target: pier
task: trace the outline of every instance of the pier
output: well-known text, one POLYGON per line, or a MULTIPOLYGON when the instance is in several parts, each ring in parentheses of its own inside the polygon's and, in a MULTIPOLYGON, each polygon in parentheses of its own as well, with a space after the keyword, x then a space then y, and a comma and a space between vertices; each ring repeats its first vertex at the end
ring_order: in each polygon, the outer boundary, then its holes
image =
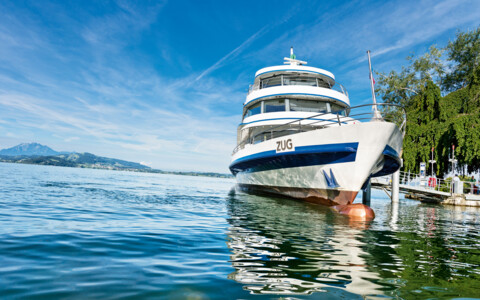
POLYGON ((371 187, 382 190, 392 199, 392 203, 398 201, 398 193, 404 193, 405 197, 423 202, 444 204, 447 205, 474 206, 480 207, 480 195, 476 193, 477 189, 475 188, 473 183, 460 181, 452 184, 452 181, 447 181, 433 177, 421 176, 418 174, 412 174, 408 172, 398 172, 387 176, 372 178, 370 182, 371 187), (470 187, 464 189, 464 184, 470 185, 470 187))

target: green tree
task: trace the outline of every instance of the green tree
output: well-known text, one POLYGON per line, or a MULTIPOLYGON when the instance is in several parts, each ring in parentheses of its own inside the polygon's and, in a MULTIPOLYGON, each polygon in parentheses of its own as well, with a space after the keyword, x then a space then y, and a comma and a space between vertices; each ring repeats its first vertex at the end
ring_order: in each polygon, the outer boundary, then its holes
MULTIPOLYGON (((459 162, 457 166, 462 166, 467 165, 467 172, 473 172, 480 169, 480 78, 480 66, 477 66, 473 74, 470 75, 471 80, 468 86, 460 89, 445 96, 441 102, 441 113, 440 120, 444 125, 444 132, 439 142, 439 147, 441 160, 446 162, 450 153, 451 145, 455 145, 455 155, 459 162)), ((447 171, 449 166, 445 166, 442 170, 447 171)))
POLYGON ((416 59, 412 56, 406 58, 410 64, 406 67, 402 67, 401 72, 391 71, 388 75, 381 72, 376 73, 379 78, 376 91, 385 103, 399 104, 405 107, 409 106, 411 99, 423 91, 428 81, 432 81, 439 85, 441 84, 441 79, 444 73, 444 66, 441 59, 443 50, 433 45, 429 48, 429 52, 416 59))
POLYGON ((476 29, 471 31, 457 33, 455 41, 450 41, 446 47, 448 58, 447 58, 450 62, 452 71, 446 74, 443 84, 443 88, 448 91, 453 91, 467 86, 474 80, 475 72, 480 63, 480 26, 476 29))
MULTIPOLYGON (((440 102, 441 96, 440 89, 433 81, 429 80, 426 84, 421 93, 411 99, 407 113, 408 115, 407 120, 406 135, 404 141, 404 165, 405 169, 419 172, 419 166, 420 162, 424 162, 429 160, 431 156, 431 149, 437 145, 443 132, 443 124, 439 122, 440 114, 440 102)), ((438 160, 438 157, 433 158, 438 160)))
MULTIPOLYGON (((410 170, 418 172, 420 162, 430 160, 431 148, 435 147, 436 173, 442 175, 450 170, 448 160, 451 153, 451 146, 455 144, 455 155, 458 160, 457 166, 463 170, 463 166, 468 166, 467 170, 471 172, 480 170, 480 27, 474 30, 462 33, 457 33, 455 40, 449 42, 445 48, 441 49, 432 46, 427 53, 417 59, 412 56, 407 58, 408 64, 400 72, 392 71, 388 74, 378 73, 379 77, 377 88, 377 92, 384 102, 398 104, 404 106, 407 112, 407 124, 403 155, 405 170, 410 170), (442 61, 442 54, 446 52, 447 67, 442 61), (444 93, 450 92, 442 97, 439 86, 443 88, 444 93)), ((388 110, 383 112, 398 119, 400 115, 388 110)))

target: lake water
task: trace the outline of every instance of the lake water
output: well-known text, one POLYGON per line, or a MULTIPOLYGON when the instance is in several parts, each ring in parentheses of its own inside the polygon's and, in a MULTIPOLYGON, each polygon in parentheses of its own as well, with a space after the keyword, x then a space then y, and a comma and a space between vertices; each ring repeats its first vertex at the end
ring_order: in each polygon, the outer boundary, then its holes
POLYGON ((378 217, 370 224, 354 222, 321 206, 291 200, 248 195, 233 191, 234 180, 225 179, 27 165, 0 163, 0 298, 128 299, 133 298, 178 299, 241 299, 278 298, 353 299, 376 298, 414 299, 435 298, 480 298, 480 210, 475 208, 445 207, 402 199, 398 205, 394 205, 379 191, 373 192, 372 206, 378 217))

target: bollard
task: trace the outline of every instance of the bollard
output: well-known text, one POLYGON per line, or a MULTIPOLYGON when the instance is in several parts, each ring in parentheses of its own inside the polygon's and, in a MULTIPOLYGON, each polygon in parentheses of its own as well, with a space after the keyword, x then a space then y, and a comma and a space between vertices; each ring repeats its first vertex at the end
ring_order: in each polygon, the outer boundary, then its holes
POLYGON ((396 172, 392 174, 392 188, 391 201, 394 202, 398 202, 399 200, 399 171, 397 170, 396 172))
POLYGON ((455 193, 458 194, 463 194, 464 192, 463 181, 459 180, 457 185, 456 186, 455 185, 456 189, 455 193))

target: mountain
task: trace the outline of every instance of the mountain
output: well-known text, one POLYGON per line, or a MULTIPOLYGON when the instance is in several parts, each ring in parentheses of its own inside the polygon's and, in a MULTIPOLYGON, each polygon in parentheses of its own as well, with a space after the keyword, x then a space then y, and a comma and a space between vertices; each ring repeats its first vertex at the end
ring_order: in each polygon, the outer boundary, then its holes
POLYGON ((165 171, 154 169, 138 163, 105 157, 97 156, 90 153, 79 153, 57 152, 46 146, 41 145, 37 143, 30 143, 28 144, 21 144, 11 148, 0 150, 0 162, 45 165, 69 167, 88 168, 116 170, 122 170, 142 172, 196 176, 201 176, 231 178, 233 175, 226 174, 199 172, 185 172, 165 171))
POLYGON ((22 156, 20 155, 29 156, 40 156, 57 155, 61 153, 55 151, 47 146, 42 145, 37 143, 23 143, 16 146, 6 149, 0 150, 0 155, 9 156, 22 156))
POLYGON ((149 170, 150 167, 137 163, 116 159, 98 156, 88 153, 71 153, 67 154, 63 154, 46 156, 0 156, 0 161, 29 164, 48 165, 72 167, 105 169, 124 170, 149 170))
POLYGON ((149 170, 150 167, 137 163, 112 158, 102 157, 89 153, 78 153, 58 152, 46 146, 36 143, 23 143, 11 148, 0 150, 0 161, 5 162, 9 162, 30 164, 49 165, 73 167, 110 169, 123 170, 149 170))
POLYGON ((54 156, 65 160, 70 163, 78 165, 82 167, 104 168, 111 169, 128 169, 147 170, 151 168, 139 163, 132 162, 116 159, 98 156, 90 153, 70 153, 68 154, 63 154, 54 156))

